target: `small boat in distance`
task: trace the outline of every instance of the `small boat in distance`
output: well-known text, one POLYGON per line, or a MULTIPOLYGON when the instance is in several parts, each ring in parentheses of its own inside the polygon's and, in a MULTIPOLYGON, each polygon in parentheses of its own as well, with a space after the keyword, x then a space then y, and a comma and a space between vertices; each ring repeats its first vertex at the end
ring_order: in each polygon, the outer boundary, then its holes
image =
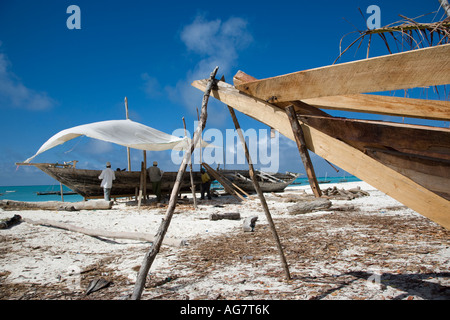
POLYGON ((318 183, 327 183, 331 182, 331 180, 327 180, 327 172, 326 172, 324 180, 319 180, 318 183))

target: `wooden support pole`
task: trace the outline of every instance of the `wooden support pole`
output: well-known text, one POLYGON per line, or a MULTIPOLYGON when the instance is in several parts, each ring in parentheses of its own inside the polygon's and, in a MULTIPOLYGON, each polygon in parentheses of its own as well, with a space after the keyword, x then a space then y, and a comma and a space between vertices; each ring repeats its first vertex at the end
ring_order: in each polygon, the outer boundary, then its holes
MULTIPOLYGON (((131 148, 127 147, 127 155, 128 167, 128 171, 131 171, 131 162, 130 153, 130 149, 131 148)), ((128 104, 127 97, 125 97, 125 102, 126 116, 127 121, 129 118, 128 108, 128 104)))
POLYGON ((277 245, 278 250, 281 260, 283 269, 284 269, 287 280, 291 279, 289 269, 283 250, 282 246, 280 241, 266 201, 262 191, 257 180, 257 177, 254 170, 252 162, 246 143, 236 116, 234 110, 229 105, 228 108, 241 141, 249 167, 249 173, 254 185, 256 191, 261 202, 273 236, 277 245))
POLYGON ((61 197, 61 201, 64 202, 63 190, 63 186, 61 182, 60 183, 60 189, 61 197))
POLYGON ((138 210, 140 210, 141 203, 143 198, 143 191, 144 181, 146 178, 146 174, 144 164, 144 162, 141 162, 141 166, 140 181, 139 191, 138 202, 138 210))
MULTIPOLYGON (((193 178, 193 174, 192 159, 192 155, 189 161, 190 175, 191 187, 193 199, 194 208, 197 209, 197 202, 195 186, 193 178)), ((187 133, 185 119, 184 117, 182 118, 183 122, 185 134, 185 137, 187 137, 187 133)))
POLYGON ((218 68, 217 66, 211 74, 205 89, 202 101, 202 106, 200 120, 196 129, 190 149, 185 152, 182 163, 181 163, 171 195, 168 207, 165 216, 162 221, 157 233, 156 238, 151 248, 147 253, 140 268, 134 289, 130 299, 134 300, 139 300, 142 294, 147 276, 150 268, 156 256, 160 249, 163 240, 170 224, 176 205, 183 175, 185 171, 190 158, 194 149, 201 137, 202 132, 206 124, 207 114, 207 105, 212 87, 215 81, 215 78, 218 68))
POLYGON ((307 149, 303 131, 299 123, 293 106, 291 105, 287 107, 286 106, 285 111, 289 119, 294 135, 301 157, 303 163, 306 171, 311 188, 313 192, 316 197, 321 197, 321 192, 315 173, 309 154, 307 149))
POLYGON ((147 155, 146 150, 143 150, 143 166, 144 166, 143 170, 144 174, 143 181, 143 197, 146 201, 147 199, 147 163, 147 155))

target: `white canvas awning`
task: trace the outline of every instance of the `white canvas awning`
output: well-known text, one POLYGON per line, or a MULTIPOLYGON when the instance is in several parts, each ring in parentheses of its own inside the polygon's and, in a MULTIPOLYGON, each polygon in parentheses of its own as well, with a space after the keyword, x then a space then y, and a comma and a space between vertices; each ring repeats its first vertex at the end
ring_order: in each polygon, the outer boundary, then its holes
MULTIPOLYGON (((42 145, 35 155, 26 160, 25 163, 28 163, 39 154, 50 149, 77 137, 84 135, 88 137, 136 149, 155 151, 160 151, 173 149, 179 151, 185 150, 190 147, 191 141, 188 137, 182 138, 174 136, 144 125, 130 120, 113 120, 98 122, 78 126, 61 131, 53 136, 42 145)), ((202 141, 202 147, 216 147, 203 141, 202 141)))

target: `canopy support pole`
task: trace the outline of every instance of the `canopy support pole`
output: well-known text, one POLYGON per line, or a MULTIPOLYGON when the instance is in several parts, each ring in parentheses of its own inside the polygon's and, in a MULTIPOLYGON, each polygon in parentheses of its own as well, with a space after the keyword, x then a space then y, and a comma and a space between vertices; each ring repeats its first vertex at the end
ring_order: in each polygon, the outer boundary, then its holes
MULTIPOLYGON (((193 178, 193 174, 192 159, 192 155, 189 160, 190 175, 191 187, 193 199, 194 208, 197 210, 197 202, 196 195, 195 186, 193 178)), ((185 137, 187 137, 187 133, 185 120, 184 116, 182 119, 184 127, 185 137)))
MULTIPOLYGON (((131 171, 131 164, 130 153, 130 149, 131 148, 127 147, 127 155, 128 167, 128 171, 131 171)), ((128 106, 127 97, 125 97, 125 103, 126 117, 127 121, 129 119, 128 106)))

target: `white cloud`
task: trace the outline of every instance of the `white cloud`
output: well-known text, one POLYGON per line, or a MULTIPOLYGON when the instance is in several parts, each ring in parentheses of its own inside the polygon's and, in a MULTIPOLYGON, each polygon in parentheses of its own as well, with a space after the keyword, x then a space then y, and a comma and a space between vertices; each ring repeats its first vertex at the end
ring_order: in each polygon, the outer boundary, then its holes
POLYGON ((181 32, 180 37, 189 52, 199 57, 198 63, 191 69, 186 71, 186 78, 180 81, 173 87, 166 87, 166 91, 171 99, 182 104, 191 112, 195 113, 195 106, 198 106, 201 101, 201 92, 191 86, 192 81, 207 78, 214 68, 219 65, 219 70, 218 74, 228 74, 237 63, 239 56, 239 52, 248 46, 254 40, 248 29, 248 22, 242 18, 236 17, 232 17, 225 21, 219 19, 209 20, 202 16, 197 16, 191 24, 185 26, 181 32))
POLYGON ((145 93, 146 93, 148 97, 152 98, 157 97, 161 95, 161 87, 157 79, 157 78, 151 76, 147 73, 143 73, 141 76, 142 80, 144 80, 144 83, 142 88, 145 93))
POLYGON ((4 53, 0 53, 0 106, 8 108, 18 108, 32 110, 45 110, 55 106, 55 101, 44 92, 38 92, 25 86, 16 75, 9 70, 11 65, 4 53))

